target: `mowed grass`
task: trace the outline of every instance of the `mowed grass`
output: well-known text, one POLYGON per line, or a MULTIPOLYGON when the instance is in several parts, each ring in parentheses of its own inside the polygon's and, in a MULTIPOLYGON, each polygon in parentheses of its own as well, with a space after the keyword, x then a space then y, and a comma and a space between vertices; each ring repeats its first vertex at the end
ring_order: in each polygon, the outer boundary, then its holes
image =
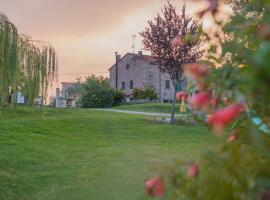
POLYGON ((201 152, 217 144, 217 140, 202 126, 173 126, 152 124, 145 116, 76 109, 59 110, 55 109, 46 109, 42 116, 37 109, 31 110, 19 108, 17 112, 7 111, 2 112, 0 116, 0 199, 45 200, 90 200, 146 200, 150 198, 145 195, 144 180, 160 173, 162 174, 168 166, 172 165, 178 160, 197 159, 201 152))
MULTIPOLYGON (((127 110, 134 111, 150 112, 155 113, 171 113, 172 107, 172 105, 168 103, 144 103, 140 104, 127 104, 113 107, 113 109, 127 110)), ((179 108, 180 104, 176 104, 175 112, 176 114, 180 114, 179 108)))

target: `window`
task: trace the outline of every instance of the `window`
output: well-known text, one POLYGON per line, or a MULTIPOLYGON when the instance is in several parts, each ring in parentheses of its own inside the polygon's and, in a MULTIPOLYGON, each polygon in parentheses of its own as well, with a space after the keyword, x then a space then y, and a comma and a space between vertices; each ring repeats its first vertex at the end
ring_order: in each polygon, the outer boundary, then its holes
POLYGON ((170 80, 166 80, 165 83, 165 89, 170 89, 170 80))
POLYGON ((126 66, 127 71, 129 69, 130 65, 128 63, 126 66))
POLYGON ((130 89, 133 89, 134 85, 133 80, 131 80, 130 83, 130 89))
POLYGON ((125 82, 123 80, 122 84, 122 88, 124 91, 125 87, 125 82))

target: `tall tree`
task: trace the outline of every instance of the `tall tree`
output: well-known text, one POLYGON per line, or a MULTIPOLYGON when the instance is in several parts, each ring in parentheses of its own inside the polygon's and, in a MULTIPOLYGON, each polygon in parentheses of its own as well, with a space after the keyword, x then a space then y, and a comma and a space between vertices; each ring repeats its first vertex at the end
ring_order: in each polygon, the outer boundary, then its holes
POLYGON ((48 84, 52 83, 57 74, 57 56, 55 51, 49 43, 41 41, 34 41, 28 36, 19 34, 14 24, 2 13, 0 13, 0 107, 12 102, 13 93, 20 91, 27 97, 29 103, 32 104, 35 98, 40 95, 42 99, 41 106, 43 105, 43 101, 47 94, 48 84))
POLYGON ((9 20, 4 14, 0 13, 0 105, 2 105, 6 103, 11 101, 11 97, 13 92, 16 88, 18 82, 19 70, 19 43, 18 45, 19 35, 17 29, 9 20))
POLYGON ((176 97, 175 99, 176 88, 180 81, 183 75, 183 65, 187 63, 193 63, 197 61, 202 56, 201 45, 202 47, 201 32, 201 24, 197 21, 193 20, 192 17, 187 16, 185 10, 185 4, 182 8, 182 12, 178 14, 175 7, 168 1, 164 6, 162 13, 157 15, 152 21, 148 21, 148 27, 146 27, 144 31, 140 33, 143 39, 143 43, 144 49, 151 52, 152 56, 154 56, 160 67, 160 71, 169 74, 174 86, 174 98, 172 103, 171 122, 172 124, 175 120, 174 115, 175 111, 175 107, 176 97))

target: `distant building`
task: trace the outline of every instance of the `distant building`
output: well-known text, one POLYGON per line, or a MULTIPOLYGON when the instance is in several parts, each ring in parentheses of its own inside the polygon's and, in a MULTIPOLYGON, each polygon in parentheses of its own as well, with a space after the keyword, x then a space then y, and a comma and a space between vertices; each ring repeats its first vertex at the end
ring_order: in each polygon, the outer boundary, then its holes
POLYGON ((56 108, 63 108, 76 107, 75 98, 76 97, 72 97, 67 94, 67 90, 75 86, 75 83, 69 82, 62 82, 62 89, 60 92, 60 88, 56 88, 56 92, 55 105, 56 108))
MULTIPOLYGON (((29 103, 29 99, 20 91, 16 92, 13 95, 12 101, 14 102, 14 100, 17 104, 21 105, 25 105, 29 103)), ((34 105, 39 106, 41 105, 42 98, 43 97, 39 96, 35 98, 34 99, 34 105)))
POLYGON ((122 57, 119 55, 117 55, 117 64, 115 64, 109 68, 110 80, 111 84, 114 88, 121 89, 125 92, 126 96, 132 98, 133 96, 133 88, 142 88, 148 85, 152 86, 156 91, 160 102, 172 102, 174 95, 174 90, 172 82, 168 74, 160 72, 159 67, 155 62, 154 56, 143 55, 142 51, 139 51, 138 54, 128 53, 122 57))

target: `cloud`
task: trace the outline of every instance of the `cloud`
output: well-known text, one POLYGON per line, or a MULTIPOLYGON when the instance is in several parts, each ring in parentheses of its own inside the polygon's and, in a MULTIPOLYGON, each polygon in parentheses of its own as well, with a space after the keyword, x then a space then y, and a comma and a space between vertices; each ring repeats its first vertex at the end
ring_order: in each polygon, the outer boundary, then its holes
POLYGON ((67 35, 71 37, 87 35, 104 35, 111 30, 128 16, 143 7, 155 1, 156 0, 77 0, 0 0, 1 10, 6 13, 16 25, 18 24, 19 29, 26 33, 30 32, 33 36, 60 36, 67 35))
MULTIPOLYGON (((162 9, 163 5, 167 0, 0 0, 0 8, 18 28, 20 33, 24 33, 30 35, 35 39, 49 41, 55 48, 58 54, 59 60, 59 74, 74 73, 74 76, 60 76, 60 81, 66 81, 73 80, 77 77, 76 73, 95 72, 105 72, 114 63, 114 52, 117 51, 122 55, 131 50, 132 42, 131 36, 143 30, 146 25, 148 20, 153 18, 162 9)), ((170 0, 179 8, 183 1, 179 0, 170 0)), ((137 37, 136 50, 140 50, 141 47, 139 37, 137 37)), ((196 2, 196 6, 190 5, 188 11, 194 10, 199 2, 196 2)))

